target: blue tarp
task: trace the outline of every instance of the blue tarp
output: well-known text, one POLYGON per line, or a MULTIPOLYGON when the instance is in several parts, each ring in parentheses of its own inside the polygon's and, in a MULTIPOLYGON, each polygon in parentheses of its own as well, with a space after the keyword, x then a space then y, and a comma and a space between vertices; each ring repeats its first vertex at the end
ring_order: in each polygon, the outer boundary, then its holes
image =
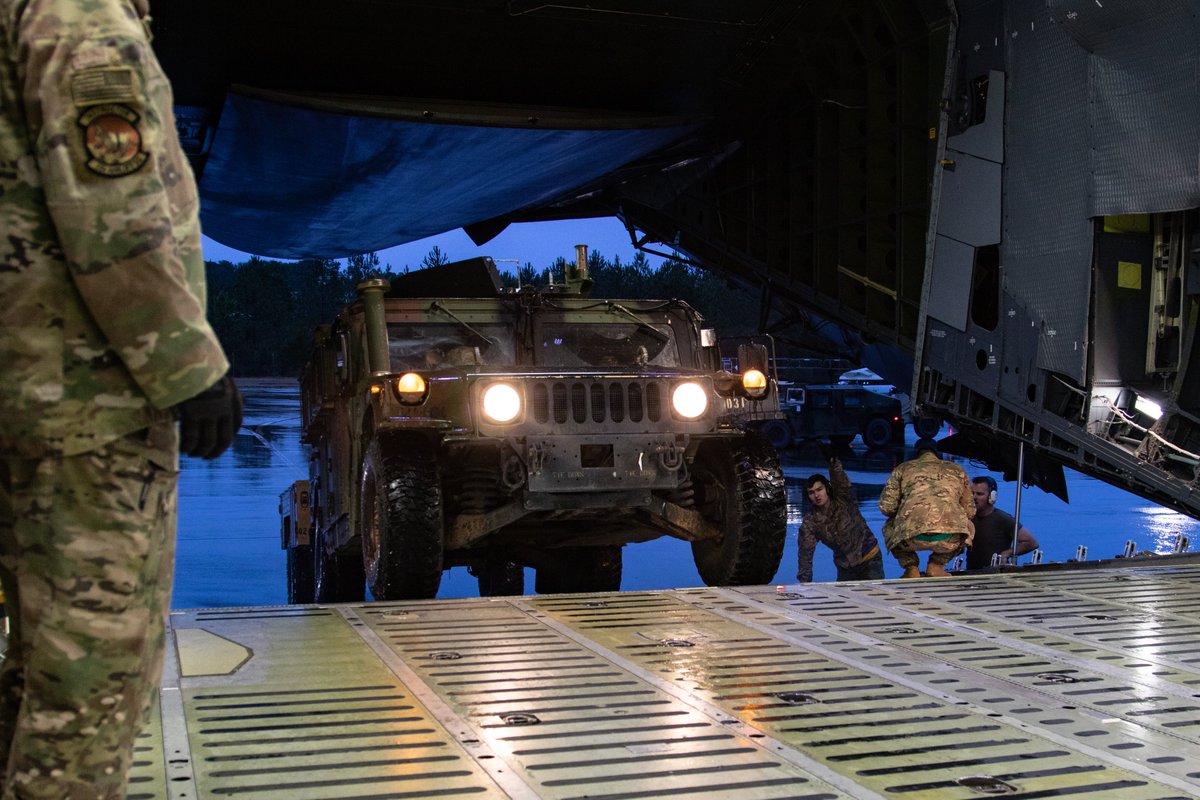
POLYGON ((690 125, 611 130, 541 129, 428 123, 308 109, 230 93, 200 181, 203 231, 228 247, 276 258, 335 257, 383 249, 549 202, 687 134, 690 125))

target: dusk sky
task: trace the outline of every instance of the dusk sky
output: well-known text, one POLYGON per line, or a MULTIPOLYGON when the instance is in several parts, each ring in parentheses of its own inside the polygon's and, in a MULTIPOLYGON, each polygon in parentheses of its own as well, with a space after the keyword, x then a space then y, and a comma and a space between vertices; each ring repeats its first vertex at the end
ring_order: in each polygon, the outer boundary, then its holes
MULTIPOLYGON (((614 217, 552 222, 515 224, 481 247, 477 247, 461 229, 378 252, 382 264, 389 264, 398 271, 407 266, 415 269, 434 244, 452 261, 483 255, 492 256, 501 271, 514 272, 527 261, 539 269, 547 268, 559 255, 572 260, 575 244, 587 244, 590 251, 598 251, 605 257, 619 256, 624 263, 632 260, 636 252, 622 224, 614 217)), ((202 243, 206 260, 241 262, 249 258, 250 254, 228 248, 206 237, 202 243)), ((658 264, 662 258, 649 256, 651 263, 658 264)))

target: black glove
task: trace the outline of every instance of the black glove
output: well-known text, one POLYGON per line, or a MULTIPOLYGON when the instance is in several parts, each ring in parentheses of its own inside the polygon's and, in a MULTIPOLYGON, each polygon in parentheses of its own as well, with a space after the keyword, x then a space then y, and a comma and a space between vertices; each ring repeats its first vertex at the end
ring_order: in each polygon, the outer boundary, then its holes
POLYGON ((227 449, 242 423, 242 397, 230 375, 226 374, 212 387, 177 405, 174 410, 181 424, 180 451, 190 456, 211 459, 216 458, 227 449))
POLYGON ((836 457, 838 448, 832 443, 828 443, 823 441, 818 441, 818 448, 823 458, 827 461, 831 460, 836 457))

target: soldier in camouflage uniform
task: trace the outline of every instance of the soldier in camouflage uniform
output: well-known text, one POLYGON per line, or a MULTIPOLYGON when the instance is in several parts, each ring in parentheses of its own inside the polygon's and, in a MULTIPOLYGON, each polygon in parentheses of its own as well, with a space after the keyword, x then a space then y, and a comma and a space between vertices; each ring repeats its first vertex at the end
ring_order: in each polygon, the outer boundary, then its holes
POLYGON ((930 551, 925 574, 931 577, 948 577, 945 566, 958 552, 971 543, 973 528, 971 522, 975 509, 966 473, 959 465, 941 459, 936 446, 931 440, 924 440, 917 445, 917 457, 896 467, 888 478, 879 500, 879 509, 888 518, 883 527, 885 544, 904 569, 903 578, 921 577, 918 551, 930 551))
POLYGON ((0 0, 0 351, 0 572, 12 633, 0 672, 0 752, 7 755, 2 798, 123 798, 132 748, 160 678, 165 624, 173 571, 177 463, 180 447, 191 455, 213 458, 227 447, 241 421, 241 402, 220 346, 206 320, 196 186, 175 134, 170 87, 149 46, 145 0, 0 0))
POLYGON ((877 580, 884 578, 882 557, 877 539, 862 516, 854 497, 850 481, 837 457, 832 454, 829 458, 829 480, 820 474, 809 477, 807 494, 811 504, 798 532, 798 582, 811 582, 813 557, 817 541, 823 543, 833 551, 838 581, 877 580))

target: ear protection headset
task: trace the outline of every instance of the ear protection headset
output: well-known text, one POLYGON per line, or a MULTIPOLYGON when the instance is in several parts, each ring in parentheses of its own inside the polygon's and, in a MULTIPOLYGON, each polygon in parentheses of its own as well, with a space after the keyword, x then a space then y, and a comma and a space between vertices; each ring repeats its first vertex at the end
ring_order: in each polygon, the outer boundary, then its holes
POLYGON ((998 497, 996 480, 989 476, 981 476, 972 480, 976 483, 984 483, 989 487, 988 502, 993 505, 996 503, 998 497))

